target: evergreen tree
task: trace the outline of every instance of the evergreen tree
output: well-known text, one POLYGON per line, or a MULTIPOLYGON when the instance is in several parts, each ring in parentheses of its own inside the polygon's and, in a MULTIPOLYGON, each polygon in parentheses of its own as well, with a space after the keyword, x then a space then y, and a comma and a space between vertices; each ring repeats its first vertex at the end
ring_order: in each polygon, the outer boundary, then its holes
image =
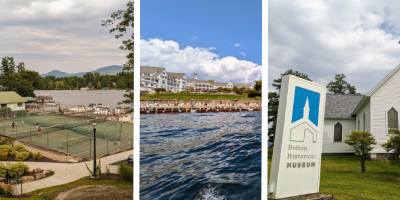
POLYGON ((356 88, 357 87, 353 86, 345 80, 346 76, 343 74, 336 74, 334 78, 335 79, 330 82, 329 82, 327 86, 328 90, 329 91, 333 92, 335 94, 356 94, 356 88))

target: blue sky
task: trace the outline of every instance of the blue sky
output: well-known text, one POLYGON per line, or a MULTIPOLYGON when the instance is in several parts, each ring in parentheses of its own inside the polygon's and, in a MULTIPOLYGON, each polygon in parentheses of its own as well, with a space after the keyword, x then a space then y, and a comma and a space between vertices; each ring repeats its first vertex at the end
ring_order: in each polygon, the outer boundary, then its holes
POLYGON ((173 40, 183 47, 187 46, 207 48, 214 47, 212 51, 220 56, 233 56, 239 59, 247 60, 261 65, 261 0, 251 0, 253 1, 240 0, 150 0, 141 1, 141 39, 159 38, 163 40, 173 40))

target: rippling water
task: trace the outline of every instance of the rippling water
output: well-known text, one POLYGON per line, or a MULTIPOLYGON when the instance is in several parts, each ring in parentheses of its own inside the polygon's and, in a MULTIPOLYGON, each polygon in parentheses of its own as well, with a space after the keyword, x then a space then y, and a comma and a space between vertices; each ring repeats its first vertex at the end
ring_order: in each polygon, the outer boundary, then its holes
POLYGON ((261 112, 238 112, 236 113, 196 113, 174 114, 141 115, 141 199, 149 200, 158 199, 171 199, 178 200, 182 199, 211 200, 250 199, 260 199, 261 191, 261 112))

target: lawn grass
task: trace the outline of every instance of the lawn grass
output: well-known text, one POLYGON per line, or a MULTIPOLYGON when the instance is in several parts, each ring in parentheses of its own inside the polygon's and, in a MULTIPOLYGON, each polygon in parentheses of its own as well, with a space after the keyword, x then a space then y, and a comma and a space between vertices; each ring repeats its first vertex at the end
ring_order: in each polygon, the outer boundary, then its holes
MULTIPOLYGON (((335 200, 396 200, 400 199, 400 164, 392 161, 384 160, 375 160, 367 161, 366 166, 366 173, 360 173, 360 164, 358 156, 322 156, 322 158, 320 192, 326 194, 333 194, 335 200)), ((271 159, 269 159, 269 170, 270 168, 271 159)))
POLYGON ((32 193, 25 194, 26 197, 10 198, 1 197, 0 199, 5 200, 13 200, 17 199, 26 200, 51 200, 55 198, 59 193, 75 188, 80 186, 91 185, 103 185, 114 186, 128 193, 132 193, 133 191, 133 183, 128 181, 118 180, 104 179, 94 180, 88 177, 86 177, 67 184, 46 188, 31 192, 32 193))
POLYGON ((203 93, 157 93, 153 94, 141 94, 141 100, 251 100, 260 99, 258 98, 249 98, 246 93, 241 95, 233 94, 223 94, 203 93))
POLYGON ((357 200, 361 199, 366 200, 391 200, 400 199, 400 164, 385 160, 366 161, 366 173, 360 173, 360 163, 358 157, 352 156, 322 156, 321 183, 320 191, 323 193, 333 194, 336 200, 357 200))

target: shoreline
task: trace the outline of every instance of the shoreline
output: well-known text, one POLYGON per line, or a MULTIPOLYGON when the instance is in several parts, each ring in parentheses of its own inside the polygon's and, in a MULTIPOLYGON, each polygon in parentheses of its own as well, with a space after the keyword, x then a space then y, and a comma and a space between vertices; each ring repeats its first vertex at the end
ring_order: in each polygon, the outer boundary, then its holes
POLYGON ((224 112, 238 112, 261 111, 261 101, 257 100, 142 100, 140 106, 140 114, 162 114, 193 113, 201 113, 224 112))

